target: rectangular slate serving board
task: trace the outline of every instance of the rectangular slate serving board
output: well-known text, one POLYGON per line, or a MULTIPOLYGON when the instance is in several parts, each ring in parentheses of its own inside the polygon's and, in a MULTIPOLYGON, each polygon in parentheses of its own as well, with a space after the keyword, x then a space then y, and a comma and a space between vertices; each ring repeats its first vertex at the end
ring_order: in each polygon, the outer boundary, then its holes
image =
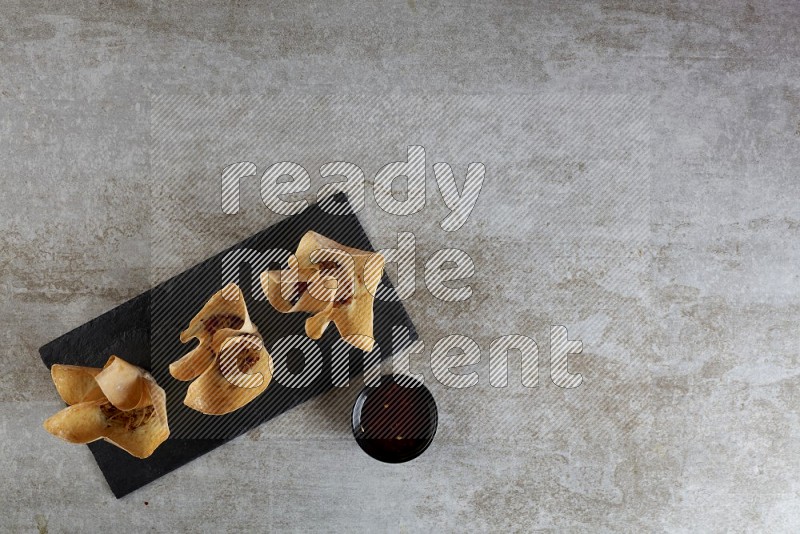
MULTIPOLYGON (((88 444, 114 495, 120 498, 217 447, 252 428, 294 407, 335 387, 331 375, 331 349, 340 338, 333 323, 316 345, 321 353, 322 373, 305 388, 286 388, 274 379, 265 392, 247 406, 225 416, 206 416, 182 405, 189 382, 178 382, 168 374, 168 364, 189 351, 195 343, 181 344, 178 335, 211 296, 223 286, 223 260, 233 252, 247 258, 245 251, 265 251, 278 248, 294 253, 301 237, 307 230, 314 230, 345 245, 367 250, 374 250, 356 216, 351 211, 345 196, 340 194, 330 199, 327 211, 317 204, 264 230, 39 348, 43 362, 48 368, 57 363, 101 367, 112 353, 150 371, 166 392, 171 436, 148 459, 138 459, 102 440, 88 444)), ((242 261, 240 265, 239 280, 251 318, 259 329, 268 351, 276 340, 291 335, 304 336, 304 323, 307 313, 281 314, 274 310, 251 281, 256 273, 255 262, 242 261)), ((371 355, 383 359, 419 338, 401 301, 376 299, 374 332, 377 348, 371 355), (392 330, 399 326, 405 334, 393 340, 392 330)), ((352 379, 362 373, 365 359, 362 351, 351 349, 349 370, 350 387, 362 387, 352 379)), ((294 373, 304 372, 303 354, 297 352, 287 359, 287 368, 294 373)), ((385 274, 381 283, 389 295, 395 291, 385 274)))

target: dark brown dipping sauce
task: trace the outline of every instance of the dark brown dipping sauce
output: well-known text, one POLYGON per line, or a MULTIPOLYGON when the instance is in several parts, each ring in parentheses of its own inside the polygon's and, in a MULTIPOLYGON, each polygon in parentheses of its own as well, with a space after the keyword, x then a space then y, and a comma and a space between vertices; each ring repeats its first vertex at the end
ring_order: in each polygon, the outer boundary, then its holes
POLYGON ((421 385, 414 387, 405 387, 396 383, 389 377, 383 377, 383 383, 377 388, 365 388, 356 401, 353 413, 353 433, 360 447, 372 457, 388 463, 398 463, 408 461, 422 454, 432 442, 438 422, 438 415, 434 399, 428 389, 421 385))

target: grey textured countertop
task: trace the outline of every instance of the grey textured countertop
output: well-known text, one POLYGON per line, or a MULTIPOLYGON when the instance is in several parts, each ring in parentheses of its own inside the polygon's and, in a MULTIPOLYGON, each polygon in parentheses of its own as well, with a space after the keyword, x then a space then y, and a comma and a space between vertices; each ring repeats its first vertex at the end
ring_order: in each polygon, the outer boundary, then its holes
POLYGON ((4 183, 0 195, 0 317, 5 326, 0 334, 0 530, 16 531, 353 530, 401 531, 531 529, 611 531, 792 531, 800 525, 800 450, 798 330, 800 319, 800 6, 795 2, 522 2, 262 3, 61 2, 50 5, 9 0, 0 11, 0 141, 4 183), (359 164, 368 179, 363 224, 377 247, 395 247, 399 231, 416 235, 416 293, 406 304, 426 347, 411 363, 438 397, 440 432, 430 450, 412 463, 390 466, 373 461, 358 449, 349 432, 346 406, 358 388, 335 391, 270 422, 121 500, 115 500, 86 447, 63 444, 42 430, 41 421, 62 407, 36 348, 281 217, 269 212, 259 200, 258 179, 243 180, 240 213, 226 216, 219 207, 219 173, 224 165, 247 159, 262 171, 276 161, 296 161, 311 172, 312 194, 320 186, 319 165, 337 159, 359 164), (372 179, 383 164, 405 159, 408 145, 425 146, 428 182, 426 207, 410 218, 380 212, 372 195, 372 179), (486 164, 486 181, 469 220, 454 233, 438 226, 448 212, 433 179, 434 162, 449 162, 460 180, 472 161, 486 164), (469 301, 443 304, 425 288, 424 266, 436 249, 462 248, 476 264, 469 301), (453 334, 470 336, 481 349, 477 386, 459 391, 439 384, 429 364, 436 341, 453 334), (540 345, 539 387, 521 386, 518 359, 512 355, 507 389, 490 386, 488 354, 493 339, 506 334, 528 335, 540 345), (549 377, 549 328, 562 324, 584 347, 568 364, 584 378, 579 388, 559 389, 549 377))

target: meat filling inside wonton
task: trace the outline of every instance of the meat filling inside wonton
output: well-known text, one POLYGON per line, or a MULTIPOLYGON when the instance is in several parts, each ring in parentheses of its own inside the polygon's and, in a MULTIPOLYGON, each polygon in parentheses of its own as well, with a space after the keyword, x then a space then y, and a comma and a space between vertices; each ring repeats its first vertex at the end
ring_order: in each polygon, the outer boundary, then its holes
POLYGON ((229 413, 249 403, 264 391, 270 383, 272 375, 272 363, 257 329, 250 319, 242 292, 236 284, 229 284, 211 298, 180 335, 183 344, 195 338, 199 341, 198 346, 170 366, 170 372, 174 378, 184 381, 193 381, 189 387, 184 402, 189 407, 209 415, 220 415, 229 413))
POLYGON ((313 339, 319 339, 332 321, 345 341, 367 352, 373 350, 373 312, 374 296, 383 273, 385 260, 379 253, 348 247, 310 230, 302 238, 294 255, 289 257, 289 269, 261 273, 261 285, 270 303, 281 313, 302 312, 311 313, 305 324, 306 334, 313 339))
POLYGON ((112 355, 102 369, 58 364, 52 366, 51 373, 55 385, 61 397, 69 406, 43 422, 45 429, 52 434, 71 443, 87 443, 101 439, 108 441, 139 458, 147 458, 169 435, 169 430, 166 409, 166 395, 149 373, 112 355))

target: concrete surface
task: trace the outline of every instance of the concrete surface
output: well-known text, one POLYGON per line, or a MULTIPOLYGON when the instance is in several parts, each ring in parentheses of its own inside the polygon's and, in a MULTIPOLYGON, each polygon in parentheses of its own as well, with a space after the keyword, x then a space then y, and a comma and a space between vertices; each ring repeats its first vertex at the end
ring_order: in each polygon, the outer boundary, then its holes
POLYGON ((800 236, 800 5, 786 2, 439 2, 310 4, 109 2, 5 2, 0 10, 0 144, 4 171, 0 205, 0 316, 2 320, 0 398, 0 531, 74 532, 113 528, 123 531, 363 530, 794 531, 800 525, 798 348, 800 236), (360 164, 370 179, 382 164, 400 159, 414 142, 429 150, 428 206, 408 219, 384 216, 369 193, 362 219, 376 245, 391 246, 399 230, 413 231, 418 241, 418 291, 407 304, 426 344, 426 354, 411 361, 437 395, 441 412, 440 434, 427 454, 408 464, 388 467, 365 457, 349 436, 342 390, 299 408, 117 502, 85 447, 65 445, 43 432, 41 422, 61 406, 36 348, 279 217, 260 205, 256 181, 244 186, 241 214, 227 217, 216 209, 218 169, 243 156, 263 169, 272 162, 292 159, 314 172, 325 160, 344 159, 360 164), (487 348, 494 337, 515 332, 536 338, 545 361, 551 324, 564 324, 585 349, 569 363, 586 381, 574 391, 553 386, 544 361, 538 389, 522 388, 513 364, 508 389, 489 386, 487 348), (451 235, 437 226, 446 212, 429 171, 433 161, 449 161, 459 177, 471 160, 487 163, 487 181, 469 222, 451 235), (421 286, 423 261, 441 247, 461 247, 475 260, 474 296, 464 304, 439 303, 421 286), (471 335, 483 349, 478 385, 468 391, 438 387, 425 358, 439 338, 453 333, 471 335))

